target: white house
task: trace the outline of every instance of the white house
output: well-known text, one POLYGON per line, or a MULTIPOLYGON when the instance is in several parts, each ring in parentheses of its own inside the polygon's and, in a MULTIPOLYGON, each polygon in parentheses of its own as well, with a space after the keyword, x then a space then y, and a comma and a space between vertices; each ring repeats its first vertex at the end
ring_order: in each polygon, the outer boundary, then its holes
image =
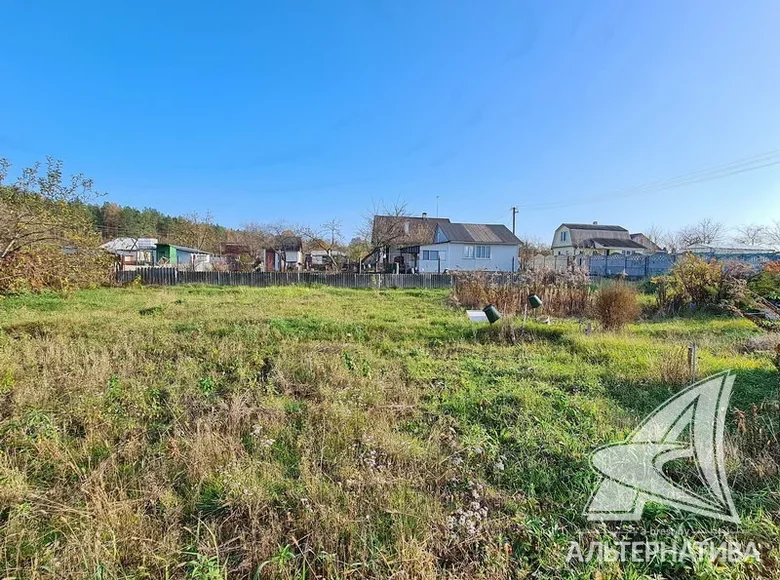
POLYGON ((120 237, 105 243, 100 246, 103 249, 118 256, 122 263, 123 267, 144 266, 151 266, 155 264, 156 260, 156 249, 158 242, 158 238, 144 238, 120 237))
POLYGON ((505 225, 497 224, 438 223, 436 229, 433 244, 420 245, 417 254, 417 270, 422 273, 435 273, 447 271, 513 271, 517 270, 519 250, 521 242, 505 225))
POLYGON ((652 254, 660 249, 651 242, 645 244, 639 243, 647 237, 642 234, 630 234, 627 229, 616 225, 600 225, 597 221, 590 224, 563 223, 555 231, 551 248, 553 255, 573 256, 578 254, 595 255, 630 254, 652 254))

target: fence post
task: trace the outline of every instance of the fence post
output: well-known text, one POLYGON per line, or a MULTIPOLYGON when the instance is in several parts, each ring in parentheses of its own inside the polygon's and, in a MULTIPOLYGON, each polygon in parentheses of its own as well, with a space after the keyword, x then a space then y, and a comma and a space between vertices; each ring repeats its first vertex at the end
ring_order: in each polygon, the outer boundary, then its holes
POLYGON ((691 376, 691 380, 695 381, 696 377, 697 355, 697 345, 694 341, 689 347, 688 352, 688 360, 690 368, 691 376))

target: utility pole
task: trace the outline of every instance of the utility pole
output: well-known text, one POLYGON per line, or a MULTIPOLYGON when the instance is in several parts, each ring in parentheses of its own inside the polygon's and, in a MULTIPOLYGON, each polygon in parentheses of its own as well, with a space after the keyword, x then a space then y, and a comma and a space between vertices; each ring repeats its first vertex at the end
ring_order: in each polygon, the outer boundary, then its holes
MULTIPOLYGON (((512 218, 512 234, 515 235, 516 233, 516 216, 519 210, 516 206, 511 206, 512 218)), ((519 256, 512 257, 512 270, 513 274, 516 270, 516 266, 515 265, 518 260, 519 256)), ((523 323, 525 325, 525 319, 523 323)))
POLYGON ((438 219, 439 215, 439 195, 437 195, 436 198, 436 216, 438 219))

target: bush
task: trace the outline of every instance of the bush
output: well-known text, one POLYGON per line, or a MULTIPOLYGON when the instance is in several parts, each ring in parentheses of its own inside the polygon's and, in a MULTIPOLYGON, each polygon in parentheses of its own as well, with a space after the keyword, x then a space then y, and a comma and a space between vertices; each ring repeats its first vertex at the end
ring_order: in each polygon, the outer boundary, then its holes
POLYGON ((770 262, 764 265, 759 275, 749 282, 750 289, 762 297, 774 300, 780 300, 780 262, 770 262))
POLYGON ((656 294, 659 310, 674 314, 685 307, 705 308, 715 306, 728 311, 746 299, 748 279, 754 274, 749 266, 736 262, 727 262, 721 263, 714 260, 709 261, 692 254, 686 254, 676 262, 669 274, 652 279, 657 288, 656 294))
POLYGON ((115 261, 113 256, 101 250, 86 250, 73 253, 64 253, 61 248, 40 246, 32 250, 12 254, 0 261, 0 294, 14 294, 27 292, 54 291, 64 291, 108 285, 112 282, 115 269, 115 261))
POLYGON ((606 330, 618 330, 630 322, 637 320, 641 313, 641 307, 639 303, 637 290, 623 282, 613 282, 602 287, 596 294, 593 306, 593 314, 606 330))

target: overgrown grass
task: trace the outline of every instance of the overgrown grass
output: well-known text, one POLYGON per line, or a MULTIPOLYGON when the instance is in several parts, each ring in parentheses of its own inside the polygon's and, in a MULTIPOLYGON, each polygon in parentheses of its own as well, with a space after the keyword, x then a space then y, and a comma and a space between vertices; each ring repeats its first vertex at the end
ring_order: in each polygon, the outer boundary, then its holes
MULTIPOLYGON (((510 320, 491 327, 471 324, 439 291, 367 291, 324 288, 241 288, 187 287, 172 289, 107 289, 79 292, 73 297, 23 296, 0 300, 0 576, 34 578, 490 577, 636 578, 652 574, 694 578, 776 576, 778 555, 778 444, 775 434, 778 379, 769 352, 745 353, 744 344, 762 333, 746 320, 700 316, 629 325, 623 332, 585 334, 577 321, 530 322, 524 334, 510 320), (609 526, 587 524, 581 514, 597 479, 589 469, 588 456, 599 445, 624 439, 650 410, 688 382, 684 366, 674 363, 692 339, 700 345, 699 376, 733 368, 736 384, 729 430, 729 471, 743 523, 740 533, 763 544, 762 564, 696 565, 595 563, 572 567, 565 562, 570 540, 608 537, 609 526)), ((653 533, 680 524, 691 538, 723 535, 716 522, 658 507, 642 520, 653 533)))

